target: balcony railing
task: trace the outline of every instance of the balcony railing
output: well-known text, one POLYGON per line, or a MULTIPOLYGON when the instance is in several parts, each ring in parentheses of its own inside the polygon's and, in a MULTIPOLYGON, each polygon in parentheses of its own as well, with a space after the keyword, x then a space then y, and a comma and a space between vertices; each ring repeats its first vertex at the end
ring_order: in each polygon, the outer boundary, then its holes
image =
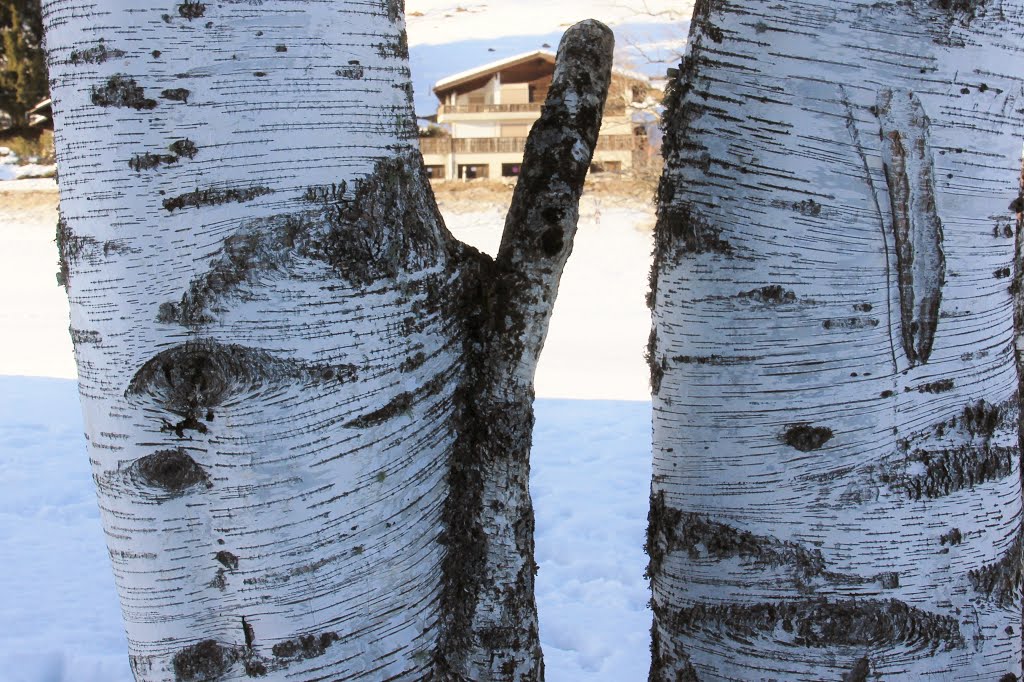
MULTIPOLYGON (((507 104, 482 104, 460 105, 441 105, 439 114, 465 114, 488 113, 510 113, 541 112, 542 102, 533 102, 531 103, 507 104)), ((618 102, 607 102, 604 110, 604 114, 620 115, 625 113, 626 107, 624 103, 618 102)))
MULTIPOLYGON (((434 138, 419 138, 420 147, 422 154, 459 154, 520 153, 525 149, 526 137, 472 138, 432 137, 434 138)), ((642 148, 645 138, 631 135, 605 135, 599 137, 597 151, 631 151, 642 148)))
POLYGON ((533 103, 509 104, 481 104, 459 105, 442 105, 439 113, 446 114, 489 113, 532 112, 540 112, 542 104, 539 102, 533 103))

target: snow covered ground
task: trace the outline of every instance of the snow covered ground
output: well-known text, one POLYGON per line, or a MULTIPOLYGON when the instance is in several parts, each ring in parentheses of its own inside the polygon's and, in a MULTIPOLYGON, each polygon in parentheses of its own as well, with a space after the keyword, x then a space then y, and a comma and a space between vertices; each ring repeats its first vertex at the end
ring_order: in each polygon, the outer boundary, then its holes
MULTIPOLYGON (((645 679, 649 660, 647 590, 643 575, 646 559, 642 550, 650 473, 650 410, 643 350, 650 324, 644 302, 653 216, 650 206, 588 195, 583 198, 578 240, 565 274, 538 377, 537 421, 531 483, 537 514, 538 599, 549 682, 626 682, 645 679)), ((52 237, 56 218, 52 181, 21 181, 0 185, 0 329, 0 440, 0 564, 0 681, 5 682, 130 682, 126 646, 90 476, 67 333, 67 304, 54 279, 56 255, 52 237)), ((455 235, 488 251, 497 246, 505 208, 442 203, 442 211, 455 235)))

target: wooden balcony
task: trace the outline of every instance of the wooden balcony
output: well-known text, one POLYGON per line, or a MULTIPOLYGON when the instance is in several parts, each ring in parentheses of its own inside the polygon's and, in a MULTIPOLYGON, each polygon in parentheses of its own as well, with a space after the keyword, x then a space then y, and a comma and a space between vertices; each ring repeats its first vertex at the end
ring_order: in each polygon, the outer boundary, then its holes
MULTIPOLYGON (((522 153, 526 143, 525 137, 471 138, 432 137, 419 139, 422 154, 477 154, 522 153)), ((597 151, 630 151, 642 148, 646 138, 630 135, 608 135, 599 137, 597 151)))
MULTIPOLYGON (((508 113, 541 112, 542 102, 531 102, 533 103, 509 104, 483 104, 461 105, 440 105, 438 114, 471 114, 494 113, 508 113)), ((605 115, 623 115, 626 110, 625 104, 621 102, 607 102, 604 111, 605 115)))

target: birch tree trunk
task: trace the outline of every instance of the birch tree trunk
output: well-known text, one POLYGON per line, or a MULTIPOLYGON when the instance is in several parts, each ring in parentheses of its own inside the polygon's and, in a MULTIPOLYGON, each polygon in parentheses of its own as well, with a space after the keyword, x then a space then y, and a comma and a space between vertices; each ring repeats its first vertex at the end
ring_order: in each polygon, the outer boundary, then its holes
POLYGON ((1019 287, 1021 132, 1024 128, 1024 3, 1019 0, 777 3, 758 0, 698 0, 688 52, 667 98, 665 153, 652 281, 653 329, 649 353, 654 397, 654 468, 648 546, 654 607, 652 680, 977 680, 1007 682, 1021 676, 1021 504, 1018 369, 1012 292, 1019 287))
POLYGON ((68 291, 89 450, 137 681, 276 680, 542 680, 543 672, 534 599, 533 516, 528 487, 533 372, 577 222, 576 204, 596 141, 610 74, 612 34, 597 21, 576 25, 563 40, 549 101, 533 132, 500 254, 493 260, 454 240, 441 221, 417 149, 401 0, 194 1, 144 7, 131 0, 90 3, 50 0, 44 3, 59 161, 61 279, 68 291))

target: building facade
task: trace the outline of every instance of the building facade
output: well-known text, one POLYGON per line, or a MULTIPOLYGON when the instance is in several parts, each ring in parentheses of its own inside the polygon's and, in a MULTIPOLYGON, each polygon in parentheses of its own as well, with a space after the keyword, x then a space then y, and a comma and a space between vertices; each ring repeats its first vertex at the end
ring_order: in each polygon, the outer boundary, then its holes
MULTIPOLYGON (((428 172, 432 179, 497 179, 518 177, 527 136, 533 123, 539 116, 554 74, 555 54, 547 51, 535 51, 488 64, 438 81, 433 90, 439 101, 433 136, 420 138, 420 145, 428 172)), ((642 75, 616 69, 613 75, 598 144, 594 156, 592 171, 626 171, 649 156, 645 123, 634 121, 636 112, 648 101, 649 83, 642 75)))

